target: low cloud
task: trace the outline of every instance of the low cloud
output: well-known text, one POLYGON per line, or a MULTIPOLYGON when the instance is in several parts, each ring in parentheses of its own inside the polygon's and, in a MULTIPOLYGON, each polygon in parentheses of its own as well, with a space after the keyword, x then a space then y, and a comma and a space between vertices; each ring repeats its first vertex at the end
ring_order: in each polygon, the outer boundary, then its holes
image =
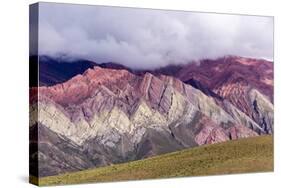
POLYGON ((64 55, 75 58, 82 58, 91 60, 98 63, 109 62, 114 62, 121 63, 132 68, 153 68, 170 64, 186 63, 190 61, 205 58, 214 58, 226 55, 235 55, 259 58, 273 59, 273 17, 249 16, 220 14, 200 13, 177 11, 171 11, 144 9, 136 9, 112 7, 92 6, 46 3, 41 3, 39 11, 39 53, 42 55, 49 55, 54 57, 64 55))

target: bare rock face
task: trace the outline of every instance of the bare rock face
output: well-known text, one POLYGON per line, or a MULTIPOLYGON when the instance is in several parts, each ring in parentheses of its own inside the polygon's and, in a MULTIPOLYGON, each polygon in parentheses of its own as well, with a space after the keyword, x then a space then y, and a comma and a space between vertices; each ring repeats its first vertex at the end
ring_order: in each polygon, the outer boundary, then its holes
MULTIPOLYGON (((224 65, 220 65, 228 60, 223 59, 219 62, 215 62, 208 71, 204 72, 207 63, 214 63, 206 61, 199 65, 187 65, 184 69, 191 66, 191 71, 185 71, 181 68, 175 69, 173 73, 178 71, 177 76, 171 76, 155 73, 136 74, 131 71, 118 66, 118 69, 104 68, 95 66, 63 83, 31 89, 30 110, 31 117, 30 130, 40 132, 38 140, 39 150, 34 156, 40 155, 40 164, 43 164, 39 174, 41 176, 55 175, 60 173, 102 166, 139 159, 205 144, 210 144, 247 137, 273 133, 273 106, 270 94, 266 89, 270 88, 270 71, 265 75, 264 87, 256 88, 254 78, 237 79, 241 75, 224 79, 225 83, 221 81, 220 74, 224 74, 224 65), (215 75, 215 79, 210 79, 211 73, 215 75), (185 78, 190 81, 185 83, 185 78), (211 71, 216 70, 216 74, 211 71)), ((244 66, 252 66, 252 61, 243 61, 239 63, 244 66)), ((231 60, 227 65, 237 67, 238 60, 231 60)), ((265 67, 271 67, 265 63, 265 67)), ((258 60, 255 66, 259 65, 258 60)))
POLYGON ((252 129, 249 129, 242 125, 237 125, 234 127, 229 128, 228 132, 229 132, 230 139, 235 140, 239 138, 244 138, 258 136, 258 133, 257 133, 253 131, 250 130, 252 129))
MULTIPOLYGON (((264 95, 268 97, 272 103, 273 99, 273 63, 265 60, 260 60, 248 58, 239 57, 235 56, 228 56, 214 60, 205 60, 195 63, 188 64, 184 66, 175 74, 172 76, 178 77, 180 80, 185 81, 192 79, 192 78, 199 81, 204 85, 214 91, 218 91, 220 87, 226 87, 226 89, 220 92, 225 92, 231 94, 235 94, 232 92, 228 92, 229 90, 227 88, 231 87, 231 84, 249 85, 254 88, 260 91, 264 95)), ((224 95, 218 93, 220 96, 225 97, 224 95)))
POLYGON ((196 135, 195 140, 199 145, 217 143, 229 140, 229 138, 225 130, 216 124, 212 123, 209 119, 205 119, 200 123, 204 124, 201 126, 203 127, 201 131, 196 135))
MULTIPOLYGON (((155 71, 158 73, 164 72, 198 89, 208 96, 209 96, 216 100, 216 103, 226 110, 228 109, 227 113, 232 113, 237 110, 230 109, 230 105, 225 103, 230 103, 248 117, 256 124, 247 122, 247 127, 253 126, 254 127, 258 127, 260 134, 269 134, 273 133, 273 63, 268 61, 234 56, 228 56, 212 60, 204 60, 176 67, 170 72, 165 69, 155 71)), ((236 112, 236 117, 243 121, 249 118, 239 117, 236 112)))
POLYGON ((89 69, 82 74, 84 75, 78 75, 74 77, 68 81, 64 83, 55 85, 51 87, 40 87, 40 94, 49 98, 57 103, 64 106, 72 104, 78 104, 82 102, 86 98, 90 97, 95 91, 103 86, 104 89, 111 94, 118 94, 127 82, 126 81, 130 82, 132 75, 128 71, 122 70, 105 69, 97 67, 93 69, 89 69))

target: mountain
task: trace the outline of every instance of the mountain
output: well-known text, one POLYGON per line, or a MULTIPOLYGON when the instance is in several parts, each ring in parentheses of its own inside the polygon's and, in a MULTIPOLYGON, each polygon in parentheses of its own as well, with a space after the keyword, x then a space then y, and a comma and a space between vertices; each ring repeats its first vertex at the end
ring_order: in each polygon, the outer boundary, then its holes
POLYGON ((266 81, 257 73, 259 69, 253 66, 251 62, 244 66, 240 66, 236 60, 229 63, 227 60, 209 61, 205 60, 198 65, 194 64, 183 65, 166 74, 170 71, 164 69, 155 71, 131 71, 125 67, 114 64, 100 65, 95 65, 84 72, 76 75, 64 82, 49 86, 34 87, 30 89, 30 125, 31 135, 38 135, 31 142, 31 163, 39 162, 39 177, 54 175, 66 172, 70 172, 140 159, 206 144, 210 144, 243 138, 273 133, 273 105, 269 91, 265 91, 266 84, 270 83, 270 71, 266 81), (247 81, 247 87, 240 87, 240 79, 247 81), (224 71, 220 71, 217 67, 226 66, 224 71), (225 94, 229 87, 234 89, 225 94), (237 96, 237 86, 241 95, 237 96), (241 104, 242 98, 247 101, 241 104), (236 97, 234 101, 230 95, 236 97), (252 69, 257 71, 248 71, 252 69))
POLYGON ((226 90, 225 86, 235 83, 243 81, 248 85, 259 90, 261 93, 269 98, 272 103, 273 99, 273 63, 269 61, 261 59, 246 58, 237 56, 226 56, 221 58, 215 59, 207 59, 182 65, 177 65, 165 67, 155 70, 155 72, 176 77, 184 82, 189 80, 194 79, 200 82, 212 90, 218 92, 224 97, 228 98, 228 94, 233 92, 223 93, 223 90, 226 90))
MULTIPOLYGON (((74 60, 68 61, 64 59, 54 58, 53 58, 49 56, 31 56, 30 58, 30 62, 29 66, 34 69, 35 68, 39 70, 39 86, 49 86, 54 85, 58 83, 62 83, 77 75, 77 74, 81 74, 89 68, 93 68, 97 64, 93 62, 86 60, 74 60)), ((36 87, 37 85, 36 83, 32 83, 31 86, 36 87)), ((33 70, 34 72, 38 70, 33 70)))
MULTIPOLYGON (((56 84, 65 82, 66 81, 79 74, 84 73, 87 69, 92 68, 96 66, 104 68, 119 69, 125 69, 131 72, 138 72, 118 63, 110 62, 98 64, 89 60, 79 59, 56 58, 49 56, 42 56, 31 56, 29 59, 31 70, 33 72, 39 71, 39 86, 51 86, 56 84)), ((38 83, 34 82, 30 82, 32 87, 36 87, 38 83)), ((33 78, 34 81, 37 78, 33 78)))
MULTIPOLYGON (((270 112, 273 111, 273 63, 265 60, 240 57, 236 56, 225 56, 225 57, 212 60, 204 60, 197 62, 191 63, 181 66, 177 66, 169 75, 177 78, 186 83, 190 82, 190 80, 195 80, 200 83, 200 85, 205 87, 198 88, 204 93, 209 92, 209 94, 219 96, 228 101, 252 119, 258 124, 268 133, 273 133, 273 114, 270 112), (207 88, 208 91, 203 90, 207 88)), ((157 70, 157 72, 163 72, 168 73, 167 68, 157 70)))

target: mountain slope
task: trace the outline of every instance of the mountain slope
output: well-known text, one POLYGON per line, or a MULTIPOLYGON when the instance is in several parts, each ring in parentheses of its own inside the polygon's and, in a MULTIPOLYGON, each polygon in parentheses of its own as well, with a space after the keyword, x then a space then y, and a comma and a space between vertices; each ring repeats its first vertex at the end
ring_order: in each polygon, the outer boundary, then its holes
POLYGON ((273 133, 273 105, 268 98, 258 90, 252 89, 247 95, 249 103, 257 103, 250 109, 255 111, 259 116, 249 113, 236 103, 218 94, 211 85, 207 85, 193 77, 184 82, 174 77, 156 73, 135 73, 120 66, 116 69, 94 66, 68 80, 68 81, 51 86, 44 86, 37 88, 31 88, 30 107, 30 113, 31 117, 30 126, 31 131, 39 131, 38 143, 31 143, 35 146, 40 145, 38 153, 34 152, 32 160, 36 164, 38 157, 42 164, 52 164, 52 166, 42 165, 38 172, 40 177, 53 175, 85 169, 136 160, 206 144, 210 144, 243 138, 273 133), (54 147, 58 152, 43 152, 44 147, 51 151, 54 147), (61 150, 56 144, 61 143, 61 150), (261 119, 265 120, 263 122, 257 121, 261 119), (35 95, 38 90, 39 96, 35 95), (72 157, 69 151, 73 153, 72 157))
POLYGON ((33 177, 30 179, 40 185, 70 184, 79 183, 116 181, 143 179, 161 178, 185 176, 196 176, 205 175, 241 173, 250 172, 273 171, 273 149, 272 136, 259 136, 261 137, 250 138, 227 142, 184 150, 154 157, 147 159, 95 169, 85 170, 80 172, 63 174, 58 176, 52 176, 38 179, 33 177))
MULTIPOLYGON (((93 68, 97 64, 93 62, 85 60, 77 60, 67 61, 62 59, 58 59, 47 56, 31 56, 30 59, 30 67, 34 67, 38 68, 39 72, 39 86, 51 86, 60 83, 62 83, 68 80, 77 75, 82 73, 89 68, 93 68)), ((31 86, 36 87, 34 84, 31 86)), ((36 71, 38 70, 34 70, 34 72, 36 71)))
POLYGON ((164 68, 158 70, 155 72, 159 73, 163 72, 169 75, 176 77, 182 81, 191 85, 208 95, 210 95, 219 100, 225 99, 245 114, 262 127, 262 133, 271 133, 274 131, 273 122, 273 63, 268 61, 234 56, 225 56, 225 57, 212 60, 209 59, 184 65, 175 66, 174 71, 170 72, 164 68))
MULTIPOLYGON (((240 57, 236 56, 226 56, 221 58, 211 60, 209 59, 204 60, 179 66, 176 71, 169 75, 176 77, 183 81, 187 81, 193 78, 194 79, 199 81, 213 91, 215 91, 222 87, 226 85, 233 84, 240 81, 244 81, 250 86, 260 91, 261 93, 269 98, 272 103, 273 99, 273 63, 265 60, 256 59, 240 57)), ((165 70, 159 70, 160 74, 163 71, 167 73, 169 71, 165 70)), ((221 95, 222 97, 226 97, 225 95, 221 95)))

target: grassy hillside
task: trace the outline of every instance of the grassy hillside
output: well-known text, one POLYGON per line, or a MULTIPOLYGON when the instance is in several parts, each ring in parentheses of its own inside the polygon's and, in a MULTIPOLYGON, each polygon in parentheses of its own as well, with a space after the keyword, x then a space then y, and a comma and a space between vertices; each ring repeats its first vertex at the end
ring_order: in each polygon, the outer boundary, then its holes
MULTIPOLYGON (((245 173, 248 172, 273 171, 273 149, 272 136, 259 136, 259 137, 243 139, 235 141, 231 141, 218 144, 203 146, 191 149, 184 150, 137 161, 114 165, 91 170, 87 170, 73 173, 69 173, 56 176, 45 177, 39 179, 39 185, 69 184, 93 182, 118 181, 123 180, 148 179, 155 178, 162 178, 188 176, 212 175, 219 174, 245 173)), ((35 181, 33 177, 31 181, 35 181)))

